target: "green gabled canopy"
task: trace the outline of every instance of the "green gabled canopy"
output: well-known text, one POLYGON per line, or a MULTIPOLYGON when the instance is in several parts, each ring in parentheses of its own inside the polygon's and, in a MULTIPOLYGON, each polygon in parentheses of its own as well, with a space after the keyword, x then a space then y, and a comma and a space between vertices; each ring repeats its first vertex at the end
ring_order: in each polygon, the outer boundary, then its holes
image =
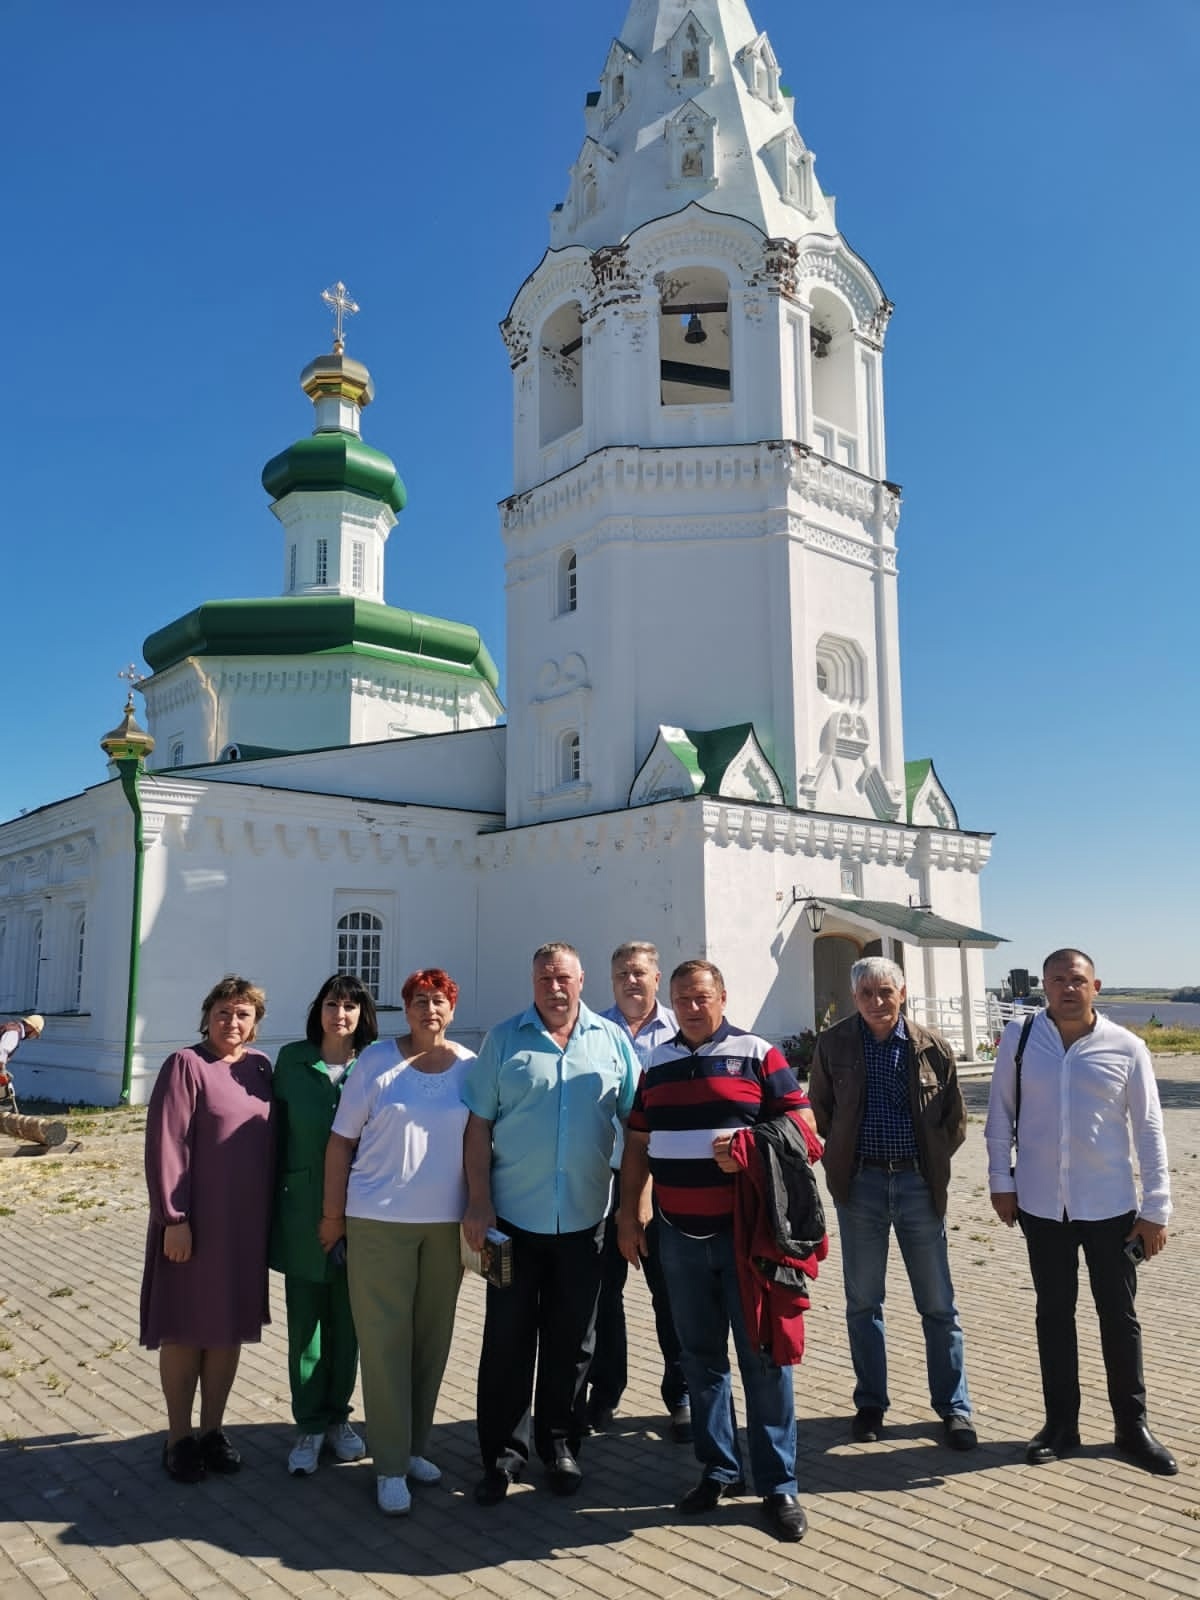
POLYGON ((930 758, 905 762, 906 797, 906 820, 911 823, 915 799, 933 766, 930 758))
POLYGON ((908 942, 927 948, 951 948, 963 945, 968 947, 993 948, 1006 941, 1003 937, 951 921, 928 910, 896 903, 853 899, 838 899, 819 895, 814 897, 834 916, 842 916, 855 923, 877 930, 899 931, 908 942))
POLYGON ((406 489, 392 460, 385 454, 367 445, 355 435, 343 432, 325 432, 302 438, 268 462, 262 473, 262 485, 276 501, 296 490, 319 491, 349 490, 386 504, 399 515, 408 501, 406 489))
POLYGON ((754 734, 753 723, 746 723, 705 731, 685 730, 688 740, 694 748, 696 760, 703 778, 699 792, 715 796, 721 794, 721 784, 730 765, 754 734))
POLYGON ((306 656, 352 652, 402 660, 483 680, 495 692, 500 674, 477 630, 471 626, 347 596, 301 596, 207 602, 148 637, 143 647, 144 657, 156 674, 190 656, 222 655, 267 656, 306 656))

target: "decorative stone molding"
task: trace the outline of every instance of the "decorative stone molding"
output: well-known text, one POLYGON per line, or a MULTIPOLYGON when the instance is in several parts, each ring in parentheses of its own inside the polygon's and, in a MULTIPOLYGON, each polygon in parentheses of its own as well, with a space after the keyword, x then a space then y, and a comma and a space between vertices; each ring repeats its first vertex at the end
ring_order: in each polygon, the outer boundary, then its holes
POLYGON ((565 657, 561 663, 552 659, 545 661, 536 674, 536 692, 533 700, 537 703, 543 703, 580 690, 590 688, 590 681, 586 662, 580 654, 574 651, 565 657))
POLYGON ((591 304, 593 284, 591 253, 582 247, 573 245, 560 250, 547 251, 541 262, 519 290, 506 318, 500 326, 514 368, 527 358, 532 342, 533 331, 540 328, 547 315, 569 300, 579 300, 582 309, 587 310, 591 304))
POLYGON ((726 221, 696 203, 674 216, 646 224, 632 235, 627 243, 633 270, 643 277, 652 279, 657 272, 677 266, 713 264, 747 279, 762 265, 763 234, 750 224, 731 217, 726 221))
POLYGON ((762 32, 758 37, 739 51, 735 60, 743 75, 751 95, 776 111, 783 110, 784 100, 781 90, 779 63, 766 33, 762 32))
POLYGON ((799 247, 794 241, 784 238, 772 238, 766 240, 763 247, 763 266, 749 281, 749 286, 761 285, 771 292, 790 298, 797 296, 798 286, 799 247))
POLYGON ((802 284, 821 283, 835 289, 851 307, 856 326, 861 332, 872 328, 888 303, 877 283, 869 277, 859 263, 836 245, 825 247, 810 246, 801 253, 798 263, 798 275, 802 284))
POLYGON ((719 179, 717 168, 716 119, 694 101, 689 101, 667 119, 665 133, 668 155, 668 187, 715 188, 719 179))
POLYGON ((611 304, 640 296, 642 290, 640 282, 632 272, 627 245, 603 246, 593 254, 590 261, 595 299, 590 315, 611 304))
POLYGON ((666 51, 668 77, 675 84, 691 91, 710 85, 713 81, 713 39, 690 9, 667 44, 666 51))
POLYGON ((794 126, 789 126, 766 144, 761 151, 762 159, 772 174, 781 199, 810 219, 815 218, 817 192, 812 154, 807 148, 794 126))

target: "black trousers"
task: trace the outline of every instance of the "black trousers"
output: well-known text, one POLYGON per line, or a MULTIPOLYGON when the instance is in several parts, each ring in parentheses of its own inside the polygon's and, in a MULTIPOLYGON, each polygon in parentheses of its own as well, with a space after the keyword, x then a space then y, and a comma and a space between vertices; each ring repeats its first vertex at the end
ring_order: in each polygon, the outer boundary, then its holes
POLYGON ((1137 1270, 1122 1248, 1135 1220, 1135 1213, 1094 1221, 1049 1220, 1021 1211, 1018 1218, 1024 1233, 1036 1295, 1036 1331, 1047 1424, 1071 1432, 1077 1427, 1080 1407, 1078 1348, 1075 1316, 1078 1296, 1078 1254, 1082 1247, 1098 1318, 1109 1399, 1117 1432, 1125 1432, 1146 1421, 1146 1403, 1140 1326, 1135 1309, 1137 1270))
MULTIPOLYGON (((619 1205, 619 1179, 614 1179, 614 1206, 607 1223, 603 1250, 602 1277, 596 1320, 595 1349, 589 1377, 591 1395, 598 1405, 616 1409, 628 1381, 626 1318, 622 1299, 629 1268, 617 1245, 617 1209, 619 1205)), ((657 1251, 658 1218, 656 1213, 645 1231, 650 1254, 641 1262, 652 1300, 657 1340, 663 1360, 662 1398, 668 1413, 685 1403, 688 1395, 680 1359, 680 1347, 657 1251)))
POLYGON ((518 1474, 530 1458, 531 1424, 534 1449, 543 1461, 552 1461, 555 1444, 564 1440, 574 1453, 580 1449, 583 1389, 593 1353, 596 1305, 600 1286, 604 1221, 590 1229, 566 1234, 540 1234, 521 1230, 501 1218, 496 1225, 513 1239, 513 1283, 505 1288, 487 1287, 485 1324, 477 1387, 477 1427, 482 1463, 518 1474))

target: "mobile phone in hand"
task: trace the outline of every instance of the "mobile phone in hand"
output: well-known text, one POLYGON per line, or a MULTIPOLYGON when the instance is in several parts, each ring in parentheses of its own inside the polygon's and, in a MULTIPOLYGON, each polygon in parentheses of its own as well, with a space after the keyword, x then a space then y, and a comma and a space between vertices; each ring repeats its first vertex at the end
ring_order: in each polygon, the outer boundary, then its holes
POLYGON ((1124 1243, 1124 1252, 1130 1261, 1137 1265, 1142 1264, 1146 1258, 1145 1244, 1141 1234, 1136 1234, 1124 1243))

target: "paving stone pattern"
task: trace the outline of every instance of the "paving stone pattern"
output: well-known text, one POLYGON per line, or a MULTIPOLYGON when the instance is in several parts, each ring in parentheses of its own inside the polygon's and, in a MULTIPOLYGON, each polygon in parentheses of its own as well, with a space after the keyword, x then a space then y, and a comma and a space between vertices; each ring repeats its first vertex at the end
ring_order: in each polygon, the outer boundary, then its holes
POLYGON ((808 1322, 809 1355, 796 1373, 800 1484, 811 1527, 802 1546, 779 1545, 760 1524, 757 1500, 731 1502, 701 1521, 680 1518, 672 1506, 698 1475, 690 1449, 670 1443, 658 1398, 656 1348, 642 1279, 628 1287, 632 1379, 612 1431, 585 1444, 583 1490, 565 1502, 546 1491, 538 1468, 496 1509, 477 1508, 470 1493, 478 1472, 472 1417, 483 1300, 477 1280, 463 1285, 456 1338, 430 1452, 445 1471, 442 1486, 416 1492, 411 1516, 393 1521, 376 1512, 371 1464, 324 1465, 313 1479, 290 1479, 284 1465, 290 1441, 280 1283, 273 1281, 274 1326, 244 1356, 229 1410, 230 1430, 246 1461, 238 1477, 179 1487, 160 1471, 163 1413, 154 1357, 137 1346, 137 1305, 144 1237, 140 1109, 75 1115, 70 1145, 39 1155, 0 1139, 0 1598, 134 1600, 396 1597, 684 1597, 901 1596, 1171 1597, 1200 1595, 1200 1374, 1197 1370, 1196 1208, 1200 1192, 1200 1058, 1163 1058, 1159 1063, 1177 1208, 1168 1251, 1141 1273, 1152 1425, 1181 1461, 1179 1477, 1157 1480, 1114 1456, 1094 1322, 1085 1290, 1081 1321, 1085 1392, 1084 1447, 1072 1460, 1037 1469, 1023 1465, 1023 1445, 1041 1423, 1030 1287, 1020 1239, 995 1221, 987 1201, 982 1131, 987 1084, 970 1083, 971 1129, 951 1188, 951 1249, 982 1446, 970 1455, 949 1452, 928 1406, 920 1329, 898 1261, 889 1280, 892 1409, 883 1441, 860 1447, 848 1441, 851 1390, 836 1238, 808 1322))

